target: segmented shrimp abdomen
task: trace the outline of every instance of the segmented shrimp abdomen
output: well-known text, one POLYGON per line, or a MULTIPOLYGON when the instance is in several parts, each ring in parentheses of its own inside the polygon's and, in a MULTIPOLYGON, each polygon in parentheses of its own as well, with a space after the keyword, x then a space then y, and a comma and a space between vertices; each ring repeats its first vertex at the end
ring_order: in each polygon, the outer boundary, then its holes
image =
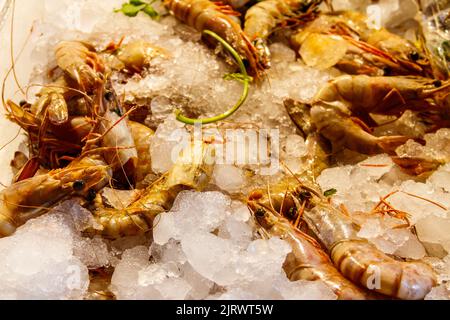
POLYGON ((436 283, 436 277, 431 267, 425 263, 420 261, 406 262, 394 260, 378 250, 374 245, 363 239, 354 239, 336 243, 331 251, 331 256, 333 261, 340 271, 349 279, 377 292, 401 299, 414 300, 423 299, 436 283))

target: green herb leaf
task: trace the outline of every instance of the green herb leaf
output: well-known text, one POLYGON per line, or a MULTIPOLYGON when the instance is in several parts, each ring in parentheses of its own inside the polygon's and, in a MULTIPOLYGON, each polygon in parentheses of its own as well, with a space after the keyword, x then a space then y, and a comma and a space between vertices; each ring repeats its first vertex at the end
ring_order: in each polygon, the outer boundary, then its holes
POLYGON ((143 4, 147 4, 145 2, 138 0, 130 0, 129 3, 133 5, 138 6, 143 4))
POLYGON ((147 4, 135 5, 134 5, 130 3, 125 3, 121 6, 123 7, 115 12, 117 12, 119 11, 123 13, 127 16, 131 17, 135 17, 146 5, 147 4))
POLYGON ((326 197, 330 197, 337 193, 337 190, 333 188, 328 190, 327 189, 324 193, 325 198, 326 197))
POLYGON ((179 109, 175 110, 176 119, 181 122, 191 125, 199 124, 207 124, 212 123, 223 120, 229 117, 237 111, 247 99, 249 91, 249 82, 250 77, 247 76, 247 72, 244 64, 241 57, 231 45, 217 34, 210 30, 204 30, 203 33, 208 35, 212 37, 222 44, 227 51, 233 56, 239 66, 241 73, 243 76, 243 91, 240 98, 236 104, 230 109, 221 114, 210 118, 198 119, 189 118, 184 116, 179 109))
POLYGON ((147 4, 143 9, 142 11, 148 15, 153 19, 158 20, 160 17, 159 13, 149 4, 147 4))

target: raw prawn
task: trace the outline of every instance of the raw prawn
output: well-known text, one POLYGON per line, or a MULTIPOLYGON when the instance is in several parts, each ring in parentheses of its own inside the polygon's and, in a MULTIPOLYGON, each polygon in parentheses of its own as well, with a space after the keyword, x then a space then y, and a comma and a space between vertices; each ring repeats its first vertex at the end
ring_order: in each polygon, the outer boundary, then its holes
MULTIPOLYGON (((358 287, 341 275, 335 267, 328 256, 314 239, 294 227, 287 219, 283 217, 272 208, 270 204, 271 199, 267 199, 267 196, 263 196, 262 192, 253 192, 250 196, 248 202, 248 206, 258 224, 271 236, 277 236, 286 241, 292 246, 292 252, 287 256, 283 267, 288 277, 291 281, 302 280, 322 280, 337 295, 339 299, 352 300, 362 300, 372 297, 369 293, 358 287)), ((283 201, 288 202, 292 201, 291 195, 287 194, 282 196, 283 201)))
POLYGON ((200 190, 208 183, 211 176, 214 165, 214 149, 211 145, 206 143, 194 142, 184 150, 170 171, 164 175, 145 190, 140 198, 125 209, 111 209, 100 207, 94 213, 96 219, 103 228, 102 230, 90 230, 94 233, 100 233, 104 236, 110 238, 115 238, 146 233, 151 230, 155 217, 163 212, 169 210, 179 192, 186 189, 193 189, 200 190))
POLYGON ((65 168, 53 170, 45 174, 35 176, 15 183, 3 190, 0 194, 0 237, 8 236, 15 232, 16 228, 22 225, 27 221, 44 213, 52 206, 64 198, 79 195, 89 198, 99 190, 109 183, 111 176, 111 171, 108 165, 98 156, 92 156, 78 159, 74 161, 65 168))
POLYGON ((448 103, 450 82, 440 83, 424 78, 402 77, 370 77, 363 75, 357 76, 342 76, 332 80, 319 90, 313 100, 311 111, 311 118, 318 131, 333 144, 334 148, 344 146, 352 150, 367 154, 372 154, 384 151, 390 152, 399 145, 404 143, 409 138, 402 136, 390 136, 376 137, 370 133, 368 127, 378 126, 376 122, 370 117, 369 113, 400 116, 405 110, 445 112, 445 103, 448 103))
MULTIPOLYGON (((167 8, 176 18, 199 31, 209 30, 215 33, 229 43, 241 56, 247 63, 249 73, 256 77, 260 77, 264 70, 267 66, 264 62, 262 57, 241 28, 241 26, 232 19, 227 13, 222 12, 220 5, 208 0, 165 0, 164 3, 167 8)), ((210 41, 216 41, 210 37, 204 39, 210 41)))

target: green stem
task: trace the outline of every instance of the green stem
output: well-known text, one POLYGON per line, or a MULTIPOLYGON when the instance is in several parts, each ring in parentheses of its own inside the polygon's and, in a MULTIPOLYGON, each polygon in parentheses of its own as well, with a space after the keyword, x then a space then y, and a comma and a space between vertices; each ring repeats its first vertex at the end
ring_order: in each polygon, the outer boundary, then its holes
POLYGON ((186 124, 193 125, 200 123, 201 124, 207 124, 212 123, 223 120, 227 118, 237 111, 242 105, 245 101, 248 96, 249 90, 249 78, 244 64, 241 58, 234 48, 217 34, 209 30, 204 30, 203 33, 209 35, 214 38, 223 45, 226 50, 229 51, 236 61, 237 62, 243 76, 243 82, 244 86, 243 91, 240 98, 236 104, 232 108, 225 112, 219 115, 210 118, 198 119, 194 119, 186 117, 181 114, 181 110, 177 109, 175 112, 176 118, 177 120, 186 124))

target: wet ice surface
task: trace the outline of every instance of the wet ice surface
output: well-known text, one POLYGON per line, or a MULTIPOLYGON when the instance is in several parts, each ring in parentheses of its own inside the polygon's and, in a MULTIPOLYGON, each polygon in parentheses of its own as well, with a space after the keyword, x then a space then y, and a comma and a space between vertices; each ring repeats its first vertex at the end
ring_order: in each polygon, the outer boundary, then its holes
MULTIPOLYGON (((322 282, 288 281, 282 269, 285 256, 290 250, 286 243, 276 238, 260 240, 247 209, 242 203, 231 199, 229 195, 245 195, 258 183, 264 185, 271 176, 275 181, 278 175, 261 176, 258 165, 244 165, 233 162, 216 164, 212 180, 212 188, 221 192, 182 192, 171 210, 158 218, 153 234, 154 243, 147 237, 136 237, 112 241, 81 236, 80 231, 92 223, 89 214, 76 206, 62 205, 62 214, 49 214, 29 222, 12 237, 0 239, 0 250, 4 263, 0 263, 0 298, 35 298, 82 299, 89 285, 88 269, 115 266, 110 289, 120 299, 336 299, 335 295, 322 282)), ((150 143, 153 171, 159 175, 169 170, 184 138, 190 129, 174 119, 173 111, 176 107, 193 117, 213 116, 230 108, 238 99, 242 89, 241 83, 223 80, 223 74, 238 71, 201 43, 199 34, 167 17, 156 23, 143 14, 131 19, 113 12, 124 0, 96 1, 48 1, 43 1, 46 21, 36 21, 30 41, 36 46, 32 56, 36 67, 30 81, 34 83, 48 82, 45 72, 55 66, 52 47, 59 41, 78 39, 90 41, 100 48, 125 36, 125 42, 135 39, 147 40, 163 48, 169 53, 167 58, 156 58, 148 71, 123 83, 114 78, 117 93, 129 103, 148 104, 151 112, 145 123, 157 130, 150 143)), ((448 209, 450 205, 450 165, 445 165, 426 179, 414 179, 398 169, 387 155, 378 155, 358 163, 325 170, 317 180, 324 190, 335 188, 338 193, 331 198, 335 205, 344 204, 351 215, 361 226, 358 236, 368 239, 384 252, 409 259, 419 259, 431 254, 442 284, 428 295, 426 299, 442 299, 448 296, 446 281, 450 280, 449 238, 450 218, 448 209), (417 234, 402 219, 380 214, 369 214, 381 198, 397 190, 386 200, 396 209, 406 213, 417 234)), ((317 71, 297 62, 295 52, 281 42, 270 45, 273 65, 262 84, 252 85, 248 100, 230 120, 236 129, 246 124, 256 124, 262 128, 278 128, 280 132, 280 157, 293 172, 301 172, 302 164, 299 159, 306 151, 305 141, 295 130, 282 104, 286 97, 308 102, 326 81, 339 74, 336 70, 317 71)), ((425 147, 411 140, 397 151, 400 156, 410 156, 449 162, 449 129, 442 129, 436 134, 427 135, 425 147)), ((387 12, 397 12, 396 5, 403 8, 408 1, 383 1, 379 2, 384 21, 402 21, 387 12)), ((132 196, 105 190, 104 195, 115 208, 125 205, 132 196)), ((365 0, 335 0, 335 7, 352 5, 363 8, 370 2, 365 0)), ((407 126, 400 129, 410 134, 412 129, 407 126)), ((40 88, 32 86, 29 96, 40 88)), ((411 123, 406 114, 403 122, 411 123)))

